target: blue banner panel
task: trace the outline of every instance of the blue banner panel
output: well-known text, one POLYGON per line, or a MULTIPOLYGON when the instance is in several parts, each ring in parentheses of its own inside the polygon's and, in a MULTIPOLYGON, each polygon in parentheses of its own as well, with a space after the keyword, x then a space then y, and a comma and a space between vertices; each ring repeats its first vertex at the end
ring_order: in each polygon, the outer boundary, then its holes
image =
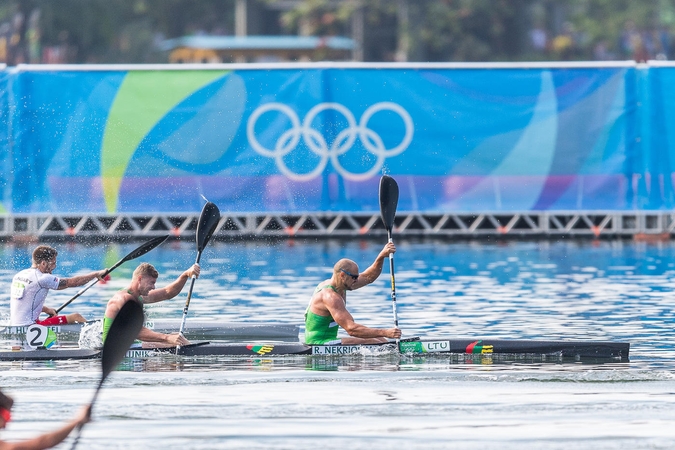
POLYGON ((111 105, 126 73, 109 73, 81 71, 60 72, 19 72, 13 76, 13 100, 16 104, 13 130, 14 146, 13 164, 14 168, 12 191, 13 212, 105 212, 100 190, 100 163, 101 143, 111 105))
POLYGON ((673 171, 675 164, 675 67, 655 67, 644 71, 643 82, 645 86, 642 90, 641 99, 646 111, 641 133, 645 151, 640 157, 639 163, 644 169, 637 172, 635 184, 640 188, 639 204, 637 206, 642 209, 669 209, 675 206, 673 187, 673 171))
POLYGON ((9 212, 11 207, 11 193, 10 178, 12 170, 12 160, 9 136, 10 119, 8 74, 4 71, 0 71, 0 214, 9 212))
MULTIPOLYGON (((400 190, 399 210, 444 211, 612 210, 633 209, 640 203, 635 174, 641 174, 637 100, 640 83, 634 67, 580 68, 320 68, 238 69, 221 66, 213 70, 173 70, 21 71, 12 75, 16 105, 11 203, 13 212, 199 212, 203 194, 226 212, 378 211, 378 179, 384 172, 398 179, 400 190)), ((661 207, 656 204, 639 204, 639 208, 661 207)))

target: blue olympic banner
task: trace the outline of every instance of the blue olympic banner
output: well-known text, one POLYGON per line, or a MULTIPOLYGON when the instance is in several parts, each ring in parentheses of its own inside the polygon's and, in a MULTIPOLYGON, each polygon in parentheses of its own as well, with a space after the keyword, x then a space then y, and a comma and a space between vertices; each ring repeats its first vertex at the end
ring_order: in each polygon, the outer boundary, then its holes
POLYGON ((15 213, 38 212, 196 212, 202 208, 201 193, 227 212, 376 211, 379 176, 385 173, 397 178, 400 188, 399 211, 495 211, 659 209, 672 206, 673 186, 669 154, 675 151, 671 131, 675 110, 667 96, 675 96, 675 72, 670 68, 642 69, 626 64, 607 67, 526 67, 346 66, 266 67, 220 66, 199 70, 124 70, 115 67, 81 68, 27 66, 0 74, 0 136, 3 196, 0 208, 15 213))
POLYGON ((5 208, 6 200, 11 197, 11 175, 13 171, 11 149, 9 138, 9 132, 10 126, 7 82, 8 76, 6 72, 0 71, 0 214, 9 212, 5 208))
POLYGON ((675 192, 673 188, 675 180, 675 64, 664 62, 654 62, 660 66, 650 68, 643 73, 644 83, 642 102, 645 113, 640 124, 642 148, 645 150, 639 154, 640 164, 643 168, 636 176, 643 178, 641 185, 642 189, 638 196, 639 202, 638 207, 642 209, 670 209, 675 207, 675 192))

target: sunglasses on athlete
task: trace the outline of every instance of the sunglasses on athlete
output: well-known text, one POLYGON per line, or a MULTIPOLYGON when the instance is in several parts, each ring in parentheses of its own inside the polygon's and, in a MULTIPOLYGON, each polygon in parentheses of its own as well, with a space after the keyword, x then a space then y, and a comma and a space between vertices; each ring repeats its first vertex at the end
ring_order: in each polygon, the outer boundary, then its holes
POLYGON ((358 279, 359 275, 360 274, 353 274, 344 269, 341 269, 339 270, 349 276, 355 281, 358 279))
POLYGON ((0 408, 0 416, 3 420, 5 423, 9 423, 11 419, 11 412, 8 410, 4 408, 0 408))

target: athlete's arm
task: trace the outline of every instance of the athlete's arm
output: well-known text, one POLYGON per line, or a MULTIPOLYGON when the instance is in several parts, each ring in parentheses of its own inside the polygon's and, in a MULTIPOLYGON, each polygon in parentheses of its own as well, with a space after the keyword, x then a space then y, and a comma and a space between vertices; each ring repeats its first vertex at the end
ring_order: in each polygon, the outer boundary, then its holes
POLYGON ((185 285, 188 279, 190 279, 193 275, 198 279, 200 272, 200 268, 198 264, 195 264, 184 272, 173 282, 165 287, 150 291, 144 298, 144 303, 154 303, 170 299, 179 294, 185 285))
POLYGON ((43 306, 42 308, 42 312, 45 313, 51 317, 55 316, 57 314, 54 308, 49 307, 47 306, 43 306))
POLYGON ((18 442, 8 442, 0 441, 0 450, 39 450, 51 448, 62 442, 72 431, 77 426, 87 423, 90 419, 90 406, 85 406, 73 420, 59 429, 42 435, 29 440, 18 442))
POLYGON ((156 332, 147 328, 143 327, 138 335, 138 339, 144 342, 165 343, 173 346, 186 345, 190 344, 188 340, 178 333, 165 334, 156 332))
POLYGON ((383 269, 384 260, 391 254, 396 253, 396 246, 392 243, 387 243, 378 255, 372 265, 359 274, 359 277, 353 285, 352 289, 357 289, 373 282, 379 277, 383 269))
POLYGON ((337 293, 324 298, 324 304, 335 321, 351 336, 361 338, 374 338, 378 337, 397 338, 401 337, 401 332, 398 328, 382 329, 368 327, 356 323, 353 318, 344 305, 344 301, 337 293))
POLYGON ((66 278, 59 278, 59 284, 57 290, 60 290, 73 287, 77 287, 82 286, 92 280, 97 278, 101 279, 106 275, 106 270, 99 270, 101 271, 90 272, 92 273, 66 278))

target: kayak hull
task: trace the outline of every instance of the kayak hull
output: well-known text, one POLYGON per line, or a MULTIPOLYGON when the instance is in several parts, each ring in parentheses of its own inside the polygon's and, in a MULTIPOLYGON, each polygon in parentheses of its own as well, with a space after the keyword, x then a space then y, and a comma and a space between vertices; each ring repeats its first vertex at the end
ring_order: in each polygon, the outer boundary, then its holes
MULTIPOLYGON (((401 341, 397 350, 403 354, 480 354, 484 355, 497 354, 523 354, 556 355, 565 358, 599 358, 628 359, 631 344, 603 341, 556 341, 534 340, 497 340, 440 339, 436 340, 423 340, 401 341)), ((178 350, 178 354, 186 356, 208 356, 212 355, 235 356, 249 356, 314 355, 335 356, 383 351, 397 351, 396 343, 377 345, 308 345, 300 343, 224 344, 210 343, 206 345, 185 347, 178 350)))
MULTIPOLYGON (((186 337, 193 340, 202 339, 298 339, 300 328, 297 324, 266 323, 262 322, 226 322, 204 319, 187 319, 184 331, 186 337)), ((66 324, 46 327, 56 333, 60 341, 77 341, 79 337, 83 324, 66 324)), ((145 321, 144 326, 157 332, 168 334, 179 331, 181 319, 159 319, 145 321)), ((25 336, 28 326, 18 327, 5 325, 0 327, 0 336, 6 339, 25 336)))
POLYGON ((42 361, 65 360, 75 360, 96 359, 101 357, 101 350, 74 348, 72 349, 41 349, 26 351, 0 351, 0 361, 42 361))
MULTIPOLYGON (((308 345, 298 342, 236 343, 222 343, 202 342, 176 348, 130 349, 127 353, 127 358, 148 358, 173 355, 191 357, 241 356, 249 357, 274 356, 307 355, 337 357, 345 355, 356 355, 399 352, 403 355, 484 355, 552 355, 558 357, 577 360, 594 359, 629 360, 630 343, 603 341, 581 341, 458 339, 408 339, 399 343, 393 342, 376 345, 308 345)), ((68 348, 57 348, 26 351, 0 351, 0 361, 31 360, 35 361, 48 360, 89 359, 98 358, 102 355, 99 350, 68 348)))

